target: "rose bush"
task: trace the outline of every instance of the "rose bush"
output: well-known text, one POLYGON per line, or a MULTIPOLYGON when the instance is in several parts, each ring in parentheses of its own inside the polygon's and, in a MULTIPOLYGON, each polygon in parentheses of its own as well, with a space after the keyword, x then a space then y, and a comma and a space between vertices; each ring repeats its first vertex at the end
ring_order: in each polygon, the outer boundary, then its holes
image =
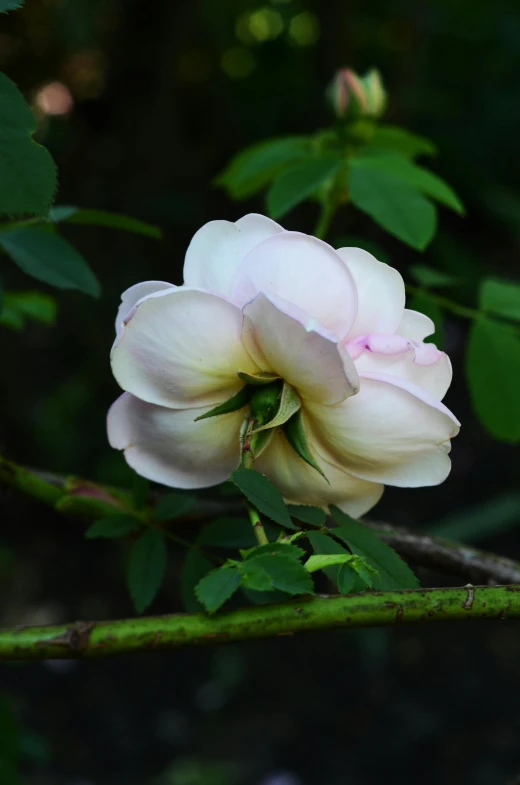
POLYGON ((113 404, 107 417, 110 445, 124 452, 127 462, 141 475, 164 485, 187 489, 212 486, 225 481, 240 462, 240 432, 249 408, 247 403, 227 414, 196 420, 244 389, 244 379, 268 373, 283 380, 294 393, 310 451, 325 478, 296 452, 280 427, 274 428, 254 466, 276 484, 288 502, 325 506, 332 502, 355 517, 363 514, 379 500, 385 484, 407 487, 441 484, 450 471, 450 440, 459 430, 459 422, 441 402, 453 377, 448 356, 422 340, 435 330, 430 318, 406 308, 403 278, 397 271, 359 248, 334 249, 325 242, 304 234, 286 231, 267 217, 252 214, 234 223, 214 220, 201 228, 191 241, 186 254, 182 287, 155 280, 138 284, 124 292, 116 323, 117 336, 111 353, 112 372, 125 393, 113 404))

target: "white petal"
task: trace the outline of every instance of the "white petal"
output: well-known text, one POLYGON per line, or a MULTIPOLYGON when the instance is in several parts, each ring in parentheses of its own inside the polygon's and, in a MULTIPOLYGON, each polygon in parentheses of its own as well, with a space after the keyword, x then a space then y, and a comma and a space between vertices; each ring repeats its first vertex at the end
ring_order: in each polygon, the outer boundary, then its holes
POLYGON ((294 387, 302 397, 326 403, 336 403, 357 392, 359 388, 359 379, 353 362, 341 342, 332 334, 325 330, 302 310, 276 297, 260 294, 244 308, 244 321, 242 340, 249 353, 263 370, 274 372, 294 387))
POLYGON ((284 231, 282 227, 270 219, 259 214, 248 214, 234 223, 222 220, 211 221, 198 230, 187 249, 184 265, 184 283, 191 287, 204 288, 214 292, 228 296, 232 279, 238 267, 244 258, 254 247, 267 238, 284 231))
POLYGON ((121 303, 118 310, 115 326, 117 334, 122 326, 125 318, 136 304, 139 300, 156 292, 171 288, 177 288, 172 284, 161 281, 146 281, 134 285, 125 291, 121 297, 121 303))
POLYGON ((352 476, 322 455, 315 443, 311 443, 311 448, 316 459, 325 473, 330 484, 314 469, 301 459, 288 443, 282 433, 277 433, 267 448, 255 463, 255 469, 264 474, 277 486, 288 503, 305 504, 320 506, 335 504, 354 517, 361 516, 374 506, 381 497, 384 487, 380 484, 365 481, 352 476))
POLYGON ((208 487, 225 481, 238 465, 240 458, 239 431, 245 412, 240 411, 196 422, 195 418, 207 411, 208 407, 197 409, 170 409, 147 403, 125 392, 110 408, 107 420, 108 436, 111 447, 124 451, 126 461, 136 472, 152 481, 173 487, 186 489, 208 487))
MULTIPOLYGON (((371 373, 388 374, 410 382, 416 385, 439 401, 443 399, 451 383, 452 377, 452 368, 449 356, 439 351, 439 359, 432 365, 422 365, 416 362, 412 352, 400 355, 390 356, 366 352, 354 361, 359 374, 371 373)), ((420 344, 424 347, 433 347, 433 344, 420 344)))
POLYGON ((300 308, 341 339, 346 335, 355 318, 357 306, 356 289, 352 277, 334 249, 320 240, 297 232, 285 232, 269 239, 254 248, 243 261, 236 274, 231 291, 231 300, 241 307, 262 292, 268 295, 275 295, 300 308))
POLYGON ((219 403, 234 394, 243 385, 236 375, 239 370, 251 373, 257 372, 258 368, 241 343, 242 314, 234 305, 214 294, 180 287, 158 293, 141 301, 133 311, 112 351, 111 361, 114 376, 122 388, 144 400, 161 406, 184 407, 199 406, 219 403))
POLYGON ((362 479, 403 487, 419 487, 439 484, 446 478, 450 470, 449 450, 451 438, 457 434, 460 425, 452 413, 441 403, 411 383, 388 374, 361 374, 361 388, 359 394, 335 406, 329 407, 307 401, 305 406, 312 424, 313 433, 325 451, 347 471, 362 479))
POLYGON ((399 272, 390 266, 380 262, 368 252, 358 248, 341 248, 337 252, 345 263, 355 282, 358 294, 358 308, 356 320, 349 330, 348 339, 368 333, 394 333, 401 322, 405 303, 405 291, 403 279, 399 272))
POLYGON ((396 333, 412 340, 421 341, 435 332, 435 324, 429 317, 422 313, 409 309, 405 309, 402 319, 398 327, 396 333))

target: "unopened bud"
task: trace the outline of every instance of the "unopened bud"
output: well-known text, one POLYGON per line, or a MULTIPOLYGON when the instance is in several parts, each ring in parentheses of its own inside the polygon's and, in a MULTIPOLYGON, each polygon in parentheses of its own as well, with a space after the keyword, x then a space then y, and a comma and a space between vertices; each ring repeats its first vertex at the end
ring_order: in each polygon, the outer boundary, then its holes
POLYGON ((385 111, 387 98, 379 72, 375 69, 370 70, 366 75, 360 76, 350 69, 344 68, 337 72, 327 91, 328 102, 337 118, 343 120, 363 118, 379 118, 385 111))
POLYGON ((250 413, 252 417, 257 425, 262 425, 270 421, 274 416, 279 408, 283 384, 281 380, 256 388, 253 393, 250 400, 250 413))

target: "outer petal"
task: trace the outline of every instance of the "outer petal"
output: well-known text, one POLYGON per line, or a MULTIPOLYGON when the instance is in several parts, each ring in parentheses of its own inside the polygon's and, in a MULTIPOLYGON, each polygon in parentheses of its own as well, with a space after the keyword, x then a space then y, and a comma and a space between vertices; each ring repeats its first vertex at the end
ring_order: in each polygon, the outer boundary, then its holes
POLYGON ((260 294, 244 308, 243 342, 249 353, 263 370, 275 372, 295 387, 302 397, 328 404, 336 403, 356 393, 359 388, 359 379, 353 362, 341 342, 332 334, 325 330, 303 311, 277 298, 270 298, 264 294, 260 294))
POLYGON ((435 323, 427 316, 419 312, 405 308, 402 319, 397 329, 397 334, 404 336, 412 340, 421 341, 435 332, 435 323))
POLYGON ((222 220, 211 221, 198 230, 187 249, 184 266, 184 283, 191 287, 203 288, 228 296, 232 279, 238 267, 244 258, 254 247, 267 238, 284 231, 282 227, 270 219, 259 214, 249 214, 234 223, 222 220))
POLYGON ((218 417, 194 422, 195 418, 207 411, 207 407, 199 409, 170 409, 146 403, 126 392, 115 401, 108 413, 107 425, 109 441, 112 447, 124 451, 127 463, 142 476, 164 485, 185 489, 207 487, 223 482, 238 465, 240 459, 239 430, 245 413, 239 411, 218 417))
POLYGON ((405 291, 403 279, 399 272, 393 268, 375 259, 370 253, 358 248, 342 248, 337 251, 353 277, 357 288, 358 296, 358 310, 356 320, 349 330, 348 339, 368 333, 394 333, 399 325, 403 316, 405 301, 405 291))
POLYGON ((384 485, 364 481, 351 475, 323 456, 314 442, 311 447, 330 484, 326 482, 320 474, 301 459, 294 451, 281 433, 277 433, 268 447, 255 463, 255 468, 269 478, 280 490, 287 502, 298 504, 308 504, 321 506, 335 504, 354 517, 362 516, 378 502, 384 490, 384 485))
POLYGON ((449 441, 459 431, 459 423, 446 407, 415 385, 393 376, 382 374, 362 374, 361 389, 358 395, 333 407, 328 407, 311 402, 305 404, 315 436, 325 451, 346 470, 363 479, 403 487, 417 487, 440 484, 450 472, 449 441))
POLYGON ((125 291, 121 297, 121 303, 118 310, 115 326, 117 334, 122 326, 125 318, 136 304, 139 300, 156 292, 171 288, 177 288, 172 284, 161 281, 146 281, 134 285, 125 291))
MULTIPOLYGON (((388 374, 416 385, 439 401, 443 399, 451 383, 452 377, 452 368, 449 356, 440 351, 438 361, 430 365, 421 365, 414 361, 412 353, 394 356, 386 356, 365 352, 355 361, 356 367, 360 375, 368 373, 388 374)), ((433 346, 433 344, 421 344, 426 347, 433 346)))
POLYGON ((268 295, 275 295, 299 307, 340 338, 344 337, 354 321, 357 307, 357 296, 353 279, 335 250, 321 240, 295 232, 284 232, 273 237, 256 246, 246 257, 237 271, 232 287, 231 300, 241 307, 255 298, 258 293, 262 292, 268 295))
POLYGON ((214 404, 234 394, 242 384, 236 375, 238 370, 254 373, 259 370, 244 348, 241 341, 242 314, 236 307, 216 295, 192 289, 178 288, 157 293, 140 302, 130 316, 119 340, 112 350, 111 362, 114 376, 123 389, 150 403, 178 408, 214 404))

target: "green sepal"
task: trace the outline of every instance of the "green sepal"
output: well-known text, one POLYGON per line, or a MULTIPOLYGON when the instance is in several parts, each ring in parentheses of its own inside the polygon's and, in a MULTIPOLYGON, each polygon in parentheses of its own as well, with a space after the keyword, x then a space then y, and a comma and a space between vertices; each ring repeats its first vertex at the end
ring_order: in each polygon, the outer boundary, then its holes
POLYGON ((279 410, 283 384, 281 381, 272 382, 267 385, 253 389, 250 399, 250 411, 251 417, 257 426, 261 426, 272 420, 279 410))
POLYGON ((306 434, 301 408, 286 422, 283 431, 288 442, 297 454, 309 465, 313 468, 330 484, 325 474, 311 453, 306 434))
POLYGON ((278 375, 267 372, 260 372, 257 374, 250 374, 246 372, 239 371, 237 374, 238 377, 247 384, 255 386, 263 386, 269 384, 274 381, 278 380, 280 378, 278 375))
POLYGON ((222 415, 236 411, 244 407, 249 402, 250 396, 250 391, 246 385, 234 395, 226 401, 218 405, 206 413, 195 418, 195 422, 204 419, 217 416, 222 415))
POLYGON ((250 449, 255 459, 259 457, 269 444, 274 436, 275 430, 260 430, 251 433, 249 441, 250 449))
POLYGON ((285 424, 294 414, 300 410, 301 406, 301 402, 293 387, 284 381, 281 394, 278 400, 278 408, 272 419, 252 430, 252 434, 268 429, 273 429, 285 424))

